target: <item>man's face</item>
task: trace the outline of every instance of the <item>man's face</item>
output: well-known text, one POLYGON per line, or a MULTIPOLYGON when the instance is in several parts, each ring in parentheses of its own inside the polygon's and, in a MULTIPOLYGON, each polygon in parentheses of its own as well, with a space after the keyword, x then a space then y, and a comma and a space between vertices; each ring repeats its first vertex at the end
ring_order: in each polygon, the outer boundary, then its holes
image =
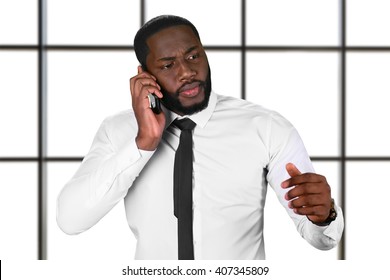
POLYGON ((155 76, 162 89, 163 97, 162 101, 167 108, 181 115, 188 115, 202 110, 207 107, 211 89, 211 80, 208 62, 206 54, 200 42, 189 26, 181 25, 164 29, 151 36, 147 41, 150 51, 148 55, 146 64, 149 72, 155 76))

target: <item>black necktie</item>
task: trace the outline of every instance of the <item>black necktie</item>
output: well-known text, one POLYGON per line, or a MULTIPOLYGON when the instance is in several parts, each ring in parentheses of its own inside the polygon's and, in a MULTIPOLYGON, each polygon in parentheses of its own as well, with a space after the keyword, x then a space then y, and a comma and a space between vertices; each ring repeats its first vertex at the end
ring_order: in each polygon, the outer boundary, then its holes
POLYGON ((181 129, 180 142, 175 155, 174 172, 174 214, 178 220, 178 252, 179 260, 194 260, 193 237, 193 224, 192 205, 193 201, 192 196, 192 180, 193 170, 192 131, 196 124, 188 118, 180 120, 175 120, 173 124, 181 129))

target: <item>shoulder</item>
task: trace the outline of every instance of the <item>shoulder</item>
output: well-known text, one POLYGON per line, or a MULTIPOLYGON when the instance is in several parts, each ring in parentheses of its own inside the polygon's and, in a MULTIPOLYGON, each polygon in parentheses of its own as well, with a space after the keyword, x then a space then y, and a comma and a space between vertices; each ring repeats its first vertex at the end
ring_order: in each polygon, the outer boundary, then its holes
POLYGON ((225 117, 238 118, 242 119, 246 121, 250 120, 264 124, 270 125, 274 124, 278 126, 292 127, 292 125, 283 115, 278 112, 255 103, 245 100, 238 98, 227 96, 217 94, 217 105, 215 111, 216 115, 221 114, 225 117))
POLYGON ((134 113, 132 109, 128 109, 126 110, 120 111, 108 116, 104 119, 104 122, 119 122, 128 121, 130 117, 130 119, 135 118, 135 117, 134 113))
POLYGON ((103 120, 102 125, 106 130, 112 131, 121 130, 125 128, 127 129, 130 128, 137 128, 137 124, 135 116, 133 110, 129 109, 127 110, 121 111, 114 114, 108 116, 103 120))
POLYGON ((274 111, 273 111, 258 104, 253 103, 247 100, 242 99, 234 97, 216 94, 217 98, 217 102, 216 111, 229 111, 230 113, 256 115, 272 115, 274 111))

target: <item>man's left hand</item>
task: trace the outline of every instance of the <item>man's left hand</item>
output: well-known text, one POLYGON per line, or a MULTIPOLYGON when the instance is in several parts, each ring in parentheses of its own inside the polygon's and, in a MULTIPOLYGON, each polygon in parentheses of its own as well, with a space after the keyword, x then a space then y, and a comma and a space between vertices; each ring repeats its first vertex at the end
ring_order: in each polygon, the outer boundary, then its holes
POLYGON ((331 190, 325 177, 314 173, 308 173, 302 174, 293 163, 287 163, 286 169, 291 178, 281 183, 281 187, 286 189, 291 188, 285 195, 285 199, 289 201, 289 206, 296 214, 305 215, 314 223, 319 223, 323 222, 328 218, 331 206, 331 190))

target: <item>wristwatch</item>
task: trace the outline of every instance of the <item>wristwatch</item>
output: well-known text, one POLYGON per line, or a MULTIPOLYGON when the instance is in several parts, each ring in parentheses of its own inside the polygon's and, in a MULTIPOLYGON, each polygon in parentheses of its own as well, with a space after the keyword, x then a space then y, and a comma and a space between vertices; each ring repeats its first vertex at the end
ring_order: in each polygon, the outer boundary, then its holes
POLYGON ((337 213, 335 209, 335 206, 334 199, 331 199, 331 206, 330 210, 329 215, 326 220, 320 223, 314 223, 315 225, 320 226, 327 226, 333 221, 337 218, 337 213))

